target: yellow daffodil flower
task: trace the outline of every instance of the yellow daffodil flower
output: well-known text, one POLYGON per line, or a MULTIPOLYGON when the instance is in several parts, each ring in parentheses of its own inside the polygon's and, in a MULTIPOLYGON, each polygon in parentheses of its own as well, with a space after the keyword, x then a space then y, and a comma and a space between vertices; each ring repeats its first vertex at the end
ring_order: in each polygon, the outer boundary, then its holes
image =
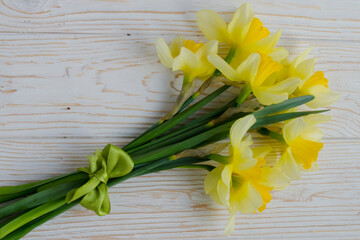
POLYGON ((243 81, 248 84, 260 103, 264 105, 268 105, 281 102, 288 99, 289 95, 296 89, 301 80, 297 77, 292 77, 277 83, 275 78, 271 77, 273 73, 279 71, 282 67, 280 64, 272 60, 269 56, 253 53, 235 69, 227 63, 220 57, 216 54, 212 54, 208 56, 209 61, 230 80, 236 82, 241 82, 243 81))
POLYGON ((174 71, 181 70, 184 74, 184 80, 183 85, 192 82, 196 77, 205 80, 211 76, 215 70, 215 68, 212 64, 211 65, 206 57, 210 54, 216 54, 218 50, 218 45, 217 41, 213 40, 206 43, 196 43, 191 40, 185 40, 181 37, 176 37, 172 42, 169 47, 162 38, 156 40, 156 45, 159 58, 162 64, 174 71))
POLYGON ((290 63, 285 63, 286 66, 285 69, 287 72, 288 77, 298 77, 303 80, 299 85, 297 89, 294 93, 294 96, 312 95, 316 98, 305 105, 309 106, 308 107, 312 108, 327 107, 337 101, 340 95, 336 93, 329 89, 328 84, 328 80, 324 77, 324 73, 322 71, 318 71, 314 73, 315 58, 305 59, 311 50, 311 48, 306 50, 300 55, 296 58, 290 63))
POLYGON ((266 166, 266 162, 264 157, 272 148, 268 146, 251 149, 252 139, 250 135, 244 136, 248 130, 257 120, 251 115, 235 121, 230 131, 230 136, 231 144, 230 149, 230 154, 225 165, 218 166, 209 173, 205 180, 204 185, 205 192, 211 196, 216 203, 228 207, 231 217, 225 229, 225 234, 229 234, 234 230, 235 214, 238 210, 243 213, 253 213, 257 211, 263 211, 268 203, 271 199, 270 191, 274 189, 284 189, 289 183, 289 179, 283 174, 279 168, 266 166))
POLYGON ((234 61, 242 61, 250 54, 256 52, 268 55, 277 61, 281 61, 289 55, 285 48, 275 48, 276 45, 281 35, 280 31, 271 35, 269 31, 262 23, 259 19, 254 17, 254 13, 250 5, 246 3, 244 3, 236 10, 230 23, 228 25, 224 19, 215 12, 211 10, 202 10, 197 13, 197 21, 200 29, 209 40, 216 40, 230 44, 238 49, 235 54, 234 61))
POLYGON ((301 171, 311 170, 315 170, 319 167, 316 162, 319 152, 323 148, 323 143, 320 143, 323 133, 316 125, 330 120, 332 117, 325 115, 317 114, 291 120, 286 123, 283 128, 283 136, 285 141, 288 146, 284 153, 280 158, 277 164, 287 176, 293 179, 299 179, 301 176, 301 171))

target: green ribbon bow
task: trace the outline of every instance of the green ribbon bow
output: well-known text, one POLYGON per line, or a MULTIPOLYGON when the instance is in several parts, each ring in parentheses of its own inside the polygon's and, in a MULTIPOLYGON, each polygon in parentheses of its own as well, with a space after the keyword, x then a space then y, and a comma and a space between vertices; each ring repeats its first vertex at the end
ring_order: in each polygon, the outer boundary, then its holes
POLYGON ((117 178, 125 175, 131 172, 134 166, 134 163, 130 156, 124 151, 118 147, 111 144, 109 144, 101 151, 99 148, 93 156, 88 156, 89 162, 89 167, 85 168, 79 168, 78 170, 89 174, 89 180, 79 188, 71 191, 67 194, 66 199, 67 203, 72 202, 82 197, 80 204, 84 207, 95 212, 97 215, 102 216, 110 213, 110 202, 108 194, 107 183, 110 178, 117 178))

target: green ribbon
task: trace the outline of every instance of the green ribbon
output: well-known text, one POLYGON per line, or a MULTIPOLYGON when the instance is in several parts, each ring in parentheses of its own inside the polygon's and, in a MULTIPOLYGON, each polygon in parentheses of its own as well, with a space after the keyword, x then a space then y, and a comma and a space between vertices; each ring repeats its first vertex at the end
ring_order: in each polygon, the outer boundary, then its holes
POLYGON ((102 216, 109 214, 111 209, 108 191, 107 183, 110 178, 117 178, 125 175, 131 172, 134 166, 134 163, 130 156, 124 151, 118 147, 111 144, 109 144, 101 151, 99 148, 93 156, 88 156, 89 163, 89 167, 85 168, 79 168, 78 170, 89 174, 89 180, 83 185, 80 188, 74 189, 67 194, 66 199, 67 203, 70 203, 82 197, 80 204, 84 207, 95 212, 97 215, 102 216))

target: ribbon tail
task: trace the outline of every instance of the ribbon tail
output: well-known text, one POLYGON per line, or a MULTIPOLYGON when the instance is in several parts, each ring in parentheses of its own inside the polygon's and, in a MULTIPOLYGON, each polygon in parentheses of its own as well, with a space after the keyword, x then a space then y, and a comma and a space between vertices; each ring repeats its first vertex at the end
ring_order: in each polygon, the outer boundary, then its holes
POLYGON ((90 192, 98 186, 100 182, 97 178, 93 177, 92 176, 85 184, 80 187, 76 189, 74 189, 67 193, 66 198, 67 203, 70 203, 80 198, 90 192))
POLYGON ((81 201, 80 204, 84 207, 95 212, 97 215, 102 216, 109 214, 111 209, 110 201, 108 193, 108 188, 106 184, 102 183, 95 189, 94 189, 85 195, 81 201))

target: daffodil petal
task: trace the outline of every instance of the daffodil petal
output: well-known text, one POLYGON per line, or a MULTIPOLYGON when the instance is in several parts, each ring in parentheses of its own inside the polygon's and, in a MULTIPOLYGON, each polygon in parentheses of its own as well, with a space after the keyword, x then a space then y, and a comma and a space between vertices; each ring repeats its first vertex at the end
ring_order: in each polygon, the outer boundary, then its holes
POLYGON ((260 180, 259 181, 261 184, 269 187, 274 188, 278 190, 281 190, 285 188, 289 185, 290 181, 290 179, 288 178, 282 173, 280 168, 278 167, 266 167, 262 168, 263 173, 260 180))
POLYGON ((227 36, 227 25, 224 19, 218 15, 215 11, 209 10, 202 10, 198 12, 196 16, 198 25, 201 30, 208 40, 217 40, 220 42, 228 42, 229 40, 227 36))
POLYGON ((195 53, 194 53, 190 50, 184 47, 182 47, 179 55, 174 59, 173 64, 173 71, 182 70, 184 74, 185 81, 187 82, 191 82, 198 74, 198 68, 199 62, 198 64, 198 59, 195 53))
POLYGON ((306 122, 305 122, 304 118, 299 118, 291 120, 284 125, 283 130, 283 135, 286 142, 287 143, 289 144, 298 137, 301 133, 307 126, 306 122))
POLYGON ((300 179, 301 175, 301 173, 300 168, 298 164, 295 160, 291 153, 291 150, 289 146, 286 151, 284 153, 280 158, 277 164, 286 175, 291 178, 295 180, 296 180, 300 179))
POLYGON ((278 30, 277 32, 265 38, 258 41, 251 46, 249 47, 252 47, 262 54, 269 54, 274 51, 273 50, 279 40, 281 36, 281 30, 278 30))
POLYGON ((275 75, 280 73, 275 73, 282 69, 282 66, 278 63, 272 60, 269 56, 265 55, 263 55, 262 54, 260 63, 257 71, 256 76, 253 77, 250 82, 252 87, 256 87, 264 86, 268 85, 268 79, 272 79, 272 75, 275 74, 275 75))
POLYGON ((274 49, 271 53, 268 54, 268 56, 272 58, 273 61, 280 62, 287 58, 289 55, 289 54, 286 48, 282 47, 274 49))
POLYGON ((202 55, 206 58, 209 55, 213 54, 217 54, 218 50, 218 41, 216 40, 211 40, 209 41, 203 45, 204 46, 199 49, 200 50, 204 49, 204 54, 202 55))
POLYGON ((245 213, 253 213, 263 205, 263 201, 261 195, 255 187, 248 181, 248 182, 244 183, 243 185, 237 194, 238 194, 239 198, 237 199, 236 206, 240 212, 245 213))
POLYGON ((263 146, 255 148, 252 149, 253 153, 253 157, 256 159, 260 158, 261 157, 265 157, 268 153, 272 151, 272 147, 270 145, 267 145, 263 146))
POLYGON ((230 36, 235 43, 240 43, 244 39, 247 32, 250 26, 251 22, 254 17, 254 13, 251 7, 248 3, 244 3, 237 9, 233 16, 233 20, 229 23, 228 27, 228 31, 230 35, 230 36))
POLYGON ((218 193, 217 188, 213 190, 208 193, 208 194, 213 200, 216 204, 223 205, 218 193))
MULTIPOLYGON (((198 60, 195 53, 194 53, 190 50, 184 47, 182 47, 180 53, 178 57, 182 59, 184 64, 189 67, 189 68, 194 69, 198 66, 198 60)), ((173 70, 177 70, 182 69, 179 67, 178 69, 174 62, 173 70)))
POLYGON ((305 50, 297 57, 292 61, 291 66, 294 70, 296 68, 299 63, 303 62, 311 51, 312 51, 313 47, 311 47, 305 50))
POLYGON ((270 91, 273 92, 285 93, 290 94, 295 91, 295 90, 301 82, 301 79, 297 77, 293 77, 286 79, 270 87, 270 91))
POLYGON ((246 141, 242 141, 240 145, 235 149, 234 147, 233 152, 233 163, 237 170, 246 170, 251 168, 255 166, 257 162, 257 159, 253 157, 253 152, 251 148, 249 147, 252 143, 251 136, 249 135, 247 140, 246 141))
POLYGON ((300 63, 299 63, 295 69, 295 74, 303 80, 304 80, 308 78, 314 73, 315 59, 313 58, 309 59, 307 59, 300 63))
POLYGON ((223 164, 222 166, 217 167, 210 172, 206 177, 204 183, 204 187, 205 193, 209 194, 212 190, 214 190, 217 186, 218 181, 221 180, 221 175, 224 168, 223 164))
POLYGON ((308 126, 306 129, 301 132, 300 137, 306 140, 317 142, 321 141, 322 138, 324 134, 322 130, 315 126, 308 126))
POLYGON ((227 186, 230 187, 231 179, 231 174, 232 172, 231 165, 228 164, 227 166, 226 164, 222 172, 221 177, 222 182, 227 186))
POLYGON ((208 56, 208 58, 209 62, 216 68, 227 78, 232 81, 242 81, 238 77, 235 70, 223 59, 219 56, 215 54, 212 54, 208 56))
POLYGON ((224 231, 224 235, 228 236, 229 235, 234 231, 235 225, 235 214, 231 215, 231 216, 226 225, 224 231))
POLYGON ((260 103, 264 105, 269 105, 279 103, 287 99, 288 99, 288 94, 284 92, 279 92, 281 93, 275 92, 271 92, 271 91, 270 87, 253 87, 252 89, 254 94, 257 98, 260 103))
POLYGON ((241 144, 243 138, 246 133, 252 125, 256 122, 256 118, 252 115, 248 115, 248 116, 238 119, 232 126, 230 130, 230 139, 231 143, 234 148, 239 148, 241 144))
POLYGON ((252 82, 252 81, 255 77, 257 74, 259 65, 261 60, 261 56, 257 53, 253 53, 237 67, 236 72, 240 79, 244 80, 242 81, 252 82))
POLYGON ((305 122, 306 122, 312 125, 315 125, 330 121, 332 118, 332 116, 323 114, 312 114, 304 117, 305 122))
POLYGON ((219 181, 217 187, 217 191, 221 204, 222 205, 227 207, 229 206, 230 192, 230 186, 226 186, 222 181, 219 181))
POLYGON ((156 47, 159 59, 163 65, 169 68, 172 68, 173 60, 173 58, 170 50, 168 46, 162 38, 160 38, 156 40, 156 47))
POLYGON ((184 38, 181 36, 179 36, 175 38, 174 39, 171 43, 169 48, 173 57, 175 57, 179 55, 180 53, 181 48, 184 46, 183 41, 184 43, 184 38))
POLYGON ((211 40, 199 48, 197 52, 194 54, 197 56, 198 66, 196 70, 198 74, 197 73, 197 77, 204 81, 213 75, 214 72, 216 68, 208 61, 208 55, 216 55, 216 54, 218 50, 218 41, 216 40, 211 40))
POLYGON ((330 106, 339 99, 340 95, 340 94, 334 92, 327 87, 326 87, 322 85, 315 85, 315 86, 308 88, 306 92, 311 95, 312 95, 316 98, 315 99, 307 103, 306 105, 311 108, 328 107, 330 106))
POLYGON ((306 140, 317 142, 321 141, 322 138, 324 134, 322 130, 317 127, 316 125, 324 122, 330 121, 332 117, 328 115, 320 114, 312 114, 314 115, 309 115, 305 117, 304 118, 305 122, 309 125, 301 132, 300 137, 306 140))

